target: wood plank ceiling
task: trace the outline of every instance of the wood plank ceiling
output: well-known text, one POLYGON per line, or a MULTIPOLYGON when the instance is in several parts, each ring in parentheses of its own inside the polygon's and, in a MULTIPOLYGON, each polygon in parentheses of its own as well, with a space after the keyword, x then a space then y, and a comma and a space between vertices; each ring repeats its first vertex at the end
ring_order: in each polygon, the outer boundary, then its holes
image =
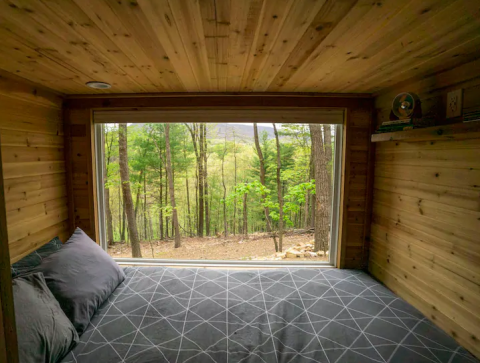
POLYGON ((374 92, 410 78, 434 73, 480 57, 480 2, 470 0, 154 0, 0 0, 0 68, 66 94, 101 93, 187 92, 374 92), (89 90, 84 84, 92 79, 113 84, 110 91, 89 90))

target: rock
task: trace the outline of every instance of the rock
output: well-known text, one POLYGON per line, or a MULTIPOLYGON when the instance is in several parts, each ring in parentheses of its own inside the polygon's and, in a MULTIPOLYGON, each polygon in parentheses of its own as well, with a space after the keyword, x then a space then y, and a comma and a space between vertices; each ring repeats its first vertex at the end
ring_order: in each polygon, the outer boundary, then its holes
POLYGON ((275 257, 281 258, 285 258, 286 253, 284 252, 277 252, 276 254, 275 252, 275 257))
POLYGON ((286 251, 286 257, 289 258, 294 258, 301 257, 302 255, 302 253, 297 250, 294 249, 290 249, 286 251))
POLYGON ((308 254, 308 257, 312 257, 313 258, 318 256, 317 253, 313 252, 306 252, 305 256, 306 255, 308 254))

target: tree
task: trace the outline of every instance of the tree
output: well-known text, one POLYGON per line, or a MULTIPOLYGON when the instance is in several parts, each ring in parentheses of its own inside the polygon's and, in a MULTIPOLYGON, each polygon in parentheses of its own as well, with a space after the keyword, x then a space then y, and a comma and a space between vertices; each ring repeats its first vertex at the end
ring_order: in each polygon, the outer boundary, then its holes
POLYGON ((137 258, 141 258, 142 256, 138 236, 137 225, 135 217, 133 203, 130 186, 127 146, 127 124, 119 124, 119 156, 120 172, 123 196, 125 207, 125 211, 128 223, 128 229, 132 251, 132 257, 137 258))
POLYGON ((223 209, 224 229, 224 233, 225 239, 228 235, 227 212, 226 209, 226 189, 224 167, 225 161, 225 157, 227 153, 227 134, 225 130, 225 135, 223 152, 221 156, 222 163, 221 166, 222 179, 223 191, 223 209))
MULTIPOLYGON (((259 159, 260 171, 260 181, 263 186, 267 185, 266 184, 265 179, 265 163, 259 140, 257 123, 253 123, 254 133, 254 137, 255 145, 257 153, 259 159)), ((265 204, 266 195, 262 193, 262 201, 264 204, 264 210, 266 222, 267 232, 271 232, 272 230, 270 218, 269 207, 265 204)), ((274 243, 276 253, 279 251, 279 248, 275 235, 272 236, 274 243)), ((281 252, 281 247, 280 250, 281 252)))
POLYGON ((274 132, 276 141, 277 153, 277 171, 276 175, 277 183, 277 188, 279 207, 279 222, 278 220, 279 245, 278 247, 280 252, 282 252, 283 244, 283 221, 284 217, 283 212, 283 198, 282 194, 281 173, 281 154, 279 138, 276 126, 277 125, 273 124, 274 132))
POLYGON ((207 154, 207 134, 206 132, 207 128, 205 122, 200 126, 203 127, 203 144, 204 142, 203 151, 203 160, 204 166, 203 168, 204 174, 203 178, 204 182, 204 191, 205 213, 205 219, 206 235, 209 236, 210 234, 210 211, 208 197, 208 176, 207 159, 208 161, 207 154))
POLYGON ((194 148, 196 158, 197 168, 197 188, 198 196, 197 209, 198 213, 197 222, 197 237, 203 237, 204 221, 204 183, 203 179, 204 175, 203 170, 203 146, 204 148, 203 139, 203 133, 199 129, 198 125, 194 123, 191 127, 189 124, 185 124, 191 135, 192 141, 194 148))
POLYGON ((106 218, 107 230, 107 242, 109 246, 113 244, 114 240, 113 231, 113 219, 110 204, 109 170, 109 166, 111 161, 112 147, 114 137, 110 136, 110 141, 108 136, 112 133, 107 132, 104 124, 104 135, 107 147, 105 151, 106 162, 104 164, 104 183, 105 205, 106 218))
POLYGON ((170 126, 167 122, 165 125, 166 155, 166 159, 167 175, 168 179, 169 187, 170 200, 172 209, 172 217, 174 229, 175 239, 175 248, 179 248, 181 245, 180 233, 176 205, 175 200, 174 185, 172 167, 171 159, 170 140, 170 126))
POLYGON ((318 251, 322 249, 325 253, 328 245, 329 229, 329 211, 330 207, 329 202, 329 192, 328 188, 329 182, 329 178, 327 170, 326 154, 324 148, 324 144, 322 136, 322 124, 310 124, 310 128, 312 141, 315 178, 315 233, 315 250, 318 251))

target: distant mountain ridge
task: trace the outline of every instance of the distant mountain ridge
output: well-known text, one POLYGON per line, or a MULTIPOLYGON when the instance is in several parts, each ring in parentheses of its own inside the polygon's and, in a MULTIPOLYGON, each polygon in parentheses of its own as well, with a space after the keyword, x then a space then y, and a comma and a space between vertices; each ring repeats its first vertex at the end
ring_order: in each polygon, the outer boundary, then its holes
MULTIPOLYGON (((217 124, 207 124, 207 137, 210 138, 223 139, 225 136, 225 132, 227 132, 227 141, 233 141, 235 132, 236 141, 248 143, 254 142, 254 136, 253 123, 249 125, 228 123, 219 123, 217 124)), ((259 138, 264 133, 262 132, 267 132, 268 138, 271 139, 275 138, 273 127, 258 125, 259 138)), ((147 124, 144 123, 130 124, 129 127, 142 128, 147 124)))
MULTIPOLYGON (((237 139, 239 139, 248 142, 253 142, 254 138, 254 133, 253 124, 249 125, 224 123, 219 124, 215 124, 216 128, 217 137, 223 138, 227 131, 227 140, 233 140, 234 132, 237 139)), ((263 132, 267 132, 268 138, 274 138, 274 132, 273 127, 269 127, 258 125, 258 131, 260 138, 263 132)))

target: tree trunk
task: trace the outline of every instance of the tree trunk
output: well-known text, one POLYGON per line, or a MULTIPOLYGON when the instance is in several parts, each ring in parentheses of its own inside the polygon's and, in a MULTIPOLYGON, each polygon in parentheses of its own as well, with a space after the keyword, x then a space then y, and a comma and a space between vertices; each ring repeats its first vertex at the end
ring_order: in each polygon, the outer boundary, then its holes
MULTIPOLYGON (((107 242, 108 246, 113 245, 114 240, 113 233, 113 220, 112 213, 110 205, 110 189, 106 186, 108 183, 108 167, 110 163, 112 145, 113 141, 113 137, 111 137, 111 141, 108 145, 108 140, 107 142, 106 163, 104 163, 104 186, 105 208, 106 215, 107 233, 107 242)), ((108 133, 104 133, 105 139, 106 141, 108 137, 108 133)))
MULTIPOLYGON (((186 167, 185 172, 186 189, 187 209, 187 210, 188 232, 190 237, 193 237, 192 229, 191 212, 190 202, 189 183, 188 174, 188 170, 186 167)), ((184 138, 184 158, 185 162, 187 160, 186 153, 186 141, 184 138)))
POLYGON ((224 235, 226 239, 228 235, 228 228, 226 210, 226 188, 224 171, 224 167, 225 157, 227 150, 227 146, 226 142, 227 138, 226 131, 225 133, 225 137, 224 148, 222 158, 221 170, 222 174, 223 195, 223 210, 224 230, 224 235))
POLYGON ((204 208, 205 204, 204 195, 204 184, 203 157, 203 150, 204 146, 203 139, 203 133, 200 125, 199 136, 199 147, 198 166, 199 186, 198 191, 199 189, 199 208, 198 225, 198 229, 197 233, 199 237, 203 237, 204 227, 204 208))
MULTIPOLYGON (((234 148, 233 147, 234 155, 234 184, 236 187, 237 183, 237 168, 236 143, 236 139, 235 130, 233 130, 234 148)), ((236 218, 237 204, 237 200, 235 195, 234 200, 233 220, 233 233, 234 237, 236 234, 236 230, 237 222, 236 218)))
POLYGON ((170 141, 170 137, 169 133, 170 125, 167 123, 165 126, 166 151, 166 159, 167 173, 169 185, 170 201, 172 208, 172 217, 174 230, 175 240, 175 248, 179 248, 181 246, 180 233, 177 212, 175 200, 174 186, 171 159, 170 141))
MULTIPOLYGON (((168 174, 166 162, 166 158, 165 160, 165 187, 164 189, 165 193, 164 198, 165 202, 165 206, 168 206, 168 181, 168 174)), ((166 215, 165 218, 165 238, 168 239, 170 235, 169 232, 169 221, 170 219, 168 215, 166 215)))
POLYGON ((198 130, 198 125, 194 123, 191 128, 188 124, 185 124, 191 135, 192 141, 194 148, 196 158, 197 166, 197 191, 198 195, 197 208, 197 237, 203 237, 204 221, 204 193, 203 188, 204 184, 203 177, 203 162, 202 158, 203 152, 203 134, 200 126, 200 130, 198 130))
MULTIPOLYGON (((254 137, 255 145, 260 164, 260 180, 262 185, 265 186, 265 164, 263 154, 260 145, 259 140, 257 123, 253 123, 254 131, 254 137)), ((271 232, 272 229, 269 212, 269 208, 265 206, 264 211, 266 222, 266 226, 267 232, 271 232)), ((277 252, 279 251, 279 247, 277 243, 276 236, 274 235, 272 236, 274 243, 275 251, 277 252)), ((262 197, 262 203, 265 203, 266 195, 262 193, 261 199, 262 197)))
POLYGON ((276 126, 273 122, 274 133, 276 141, 277 155, 277 171, 276 175, 277 183, 277 190, 279 206, 279 220, 278 224, 279 238, 279 252, 282 252, 283 244, 283 193, 281 179, 280 177, 281 173, 281 154, 279 138, 276 126))
POLYGON ((328 247, 329 225, 329 212, 330 206, 328 202, 328 195, 326 186, 329 178, 327 170, 326 157, 322 136, 322 129, 320 124, 310 124, 310 129, 311 133, 314 159, 315 179, 315 187, 316 192, 315 199, 315 251, 318 251, 322 248, 325 253, 328 247))
POLYGON ((147 206, 146 187, 146 174, 144 171, 143 182, 143 206, 144 226, 144 236, 145 236, 144 240, 148 240, 147 233, 147 206))
POLYGON ((160 202, 159 221, 160 236, 160 240, 164 240, 164 232, 163 213, 163 206, 164 208, 163 201, 163 169, 164 168, 160 167, 160 183, 159 194, 160 194, 159 198, 160 202))
POLYGON ((247 201, 248 195, 246 192, 243 197, 243 235, 246 237, 248 237, 248 220, 247 201))
POLYGON ((142 169, 139 174, 139 183, 137 187, 136 194, 135 208, 134 209, 136 219, 138 215, 138 210, 140 197, 141 191, 141 185, 140 183, 142 179, 144 170, 142 169))
POLYGON ((107 233, 107 241, 109 246, 113 244, 114 240, 113 233, 113 219, 111 210, 110 205, 110 192, 109 188, 105 188, 105 203, 106 213, 107 233))
POLYGON ((207 128, 205 122, 203 125, 203 140, 204 144, 203 151, 204 173, 204 189, 205 211, 205 231, 207 236, 211 235, 210 234, 210 213, 208 197, 208 184, 207 151, 207 137, 206 130, 207 128))
POLYGON ((119 124, 119 162, 123 196, 125 202, 125 206, 129 229, 129 235, 131 243, 132 253, 132 257, 137 258, 142 258, 138 235, 137 226, 134 213, 132 196, 130 187, 128 163, 127 140, 127 124, 119 124))
MULTIPOLYGON (((333 165, 331 164, 332 160, 332 144, 331 129, 331 125, 323 125, 324 129, 325 145, 325 152, 326 160, 328 175, 328 182, 326 186, 327 189, 329 205, 331 206, 332 202, 332 183, 333 165)), ((329 211, 330 213, 330 206, 329 211)))
MULTIPOLYGON (((315 195, 312 193, 310 193, 310 210, 309 217, 310 221, 309 225, 311 229, 315 227, 315 208, 316 210, 315 201, 315 195)), ((315 179, 315 172, 314 155, 313 140, 311 137, 311 143, 310 164, 310 170, 309 168, 310 176, 310 181, 315 179)))
MULTIPOLYGON (((126 211, 125 198, 122 198, 123 201, 122 206, 122 225, 121 236, 121 240, 122 242, 126 241, 126 211)), ((121 188, 122 190, 123 193, 123 188, 121 188)))

